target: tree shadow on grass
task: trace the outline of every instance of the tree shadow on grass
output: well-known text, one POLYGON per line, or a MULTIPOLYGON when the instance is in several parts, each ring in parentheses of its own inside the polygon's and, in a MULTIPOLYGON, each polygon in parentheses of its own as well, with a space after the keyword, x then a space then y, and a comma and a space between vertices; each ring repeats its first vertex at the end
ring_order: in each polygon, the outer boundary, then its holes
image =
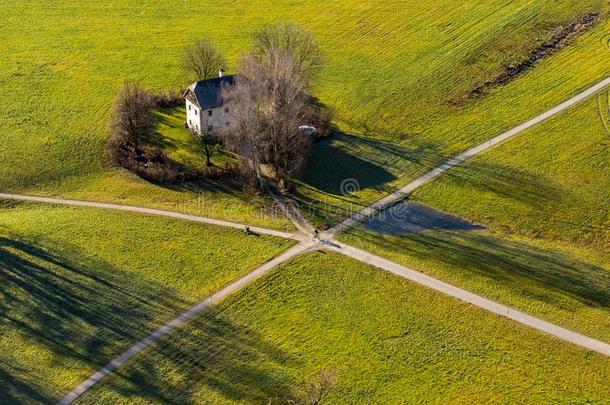
MULTIPOLYGON (((13 343, 0 341, 0 345, 16 344, 14 353, 0 352, 0 403, 29 402, 50 403, 62 396, 70 387, 65 387, 53 375, 55 366, 59 370, 69 368, 88 371, 102 366, 124 350, 185 310, 191 304, 176 296, 167 286, 136 276, 99 259, 85 256, 75 248, 62 243, 61 248, 48 240, 29 240, 14 233, 0 237, 0 330, 18 332, 19 341, 13 343), (23 361, 19 354, 21 341, 40 347, 43 352, 53 354, 51 366, 46 370, 23 361)), ((204 384, 227 398, 247 400, 258 398, 265 402, 271 397, 288 390, 288 382, 282 377, 270 374, 256 363, 257 359, 285 364, 289 360, 287 355, 248 329, 232 323, 218 314, 204 314, 195 324, 189 324, 175 336, 171 335, 158 347, 151 349, 152 357, 150 362, 144 356, 144 369, 136 369, 129 376, 138 382, 136 392, 167 402, 192 402, 189 396, 194 388, 204 384), (165 364, 176 372, 177 380, 167 380, 168 369, 159 364, 165 364)))
MULTIPOLYGON (((167 150, 175 150, 186 147, 191 146, 190 142, 168 137, 158 130, 155 130, 152 138, 146 143, 150 146, 155 146, 167 150)), ((162 125, 170 128, 187 132, 187 130, 184 126, 184 121, 179 124, 168 119, 166 115, 171 115, 176 113, 181 109, 177 108, 161 109, 161 113, 157 113, 154 115, 157 126, 162 125)))
POLYGON ((39 386, 38 382, 32 378, 28 378, 29 369, 19 366, 0 355, 0 403, 5 404, 15 404, 27 402, 30 403, 52 403, 52 398, 44 392, 39 386))
POLYGON ((396 172, 401 175, 433 165, 441 156, 435 144, 422 142, 414 143, 409 134, 402 137, 414 146, 404 146, 405 142, 392 142, 335 131, 332 136, 316 143, 312 154, 302 171, 294 197, 304 211, 309 213, 310 218, 320 220, 328 225, 353 214, 371 203, 370 198, 363 199, 358 191, 375 190, 374 199, 380 194, 387 194, 396 191, 397 187, 391 183, 398 179, 396 172))
POLYGON ((393 181, 398 177, 391 172, 400 172, 410 165, 427 166, 434 163, 438 157, 436 145, 424 143, 410 148, 396 143, 360 136, 352 135, 337 131, 330 137, 315 143, 312 155, 303 169, 300 179, 301 186, 314 188, 320 192, 331 195, 340 196, 345 194, 341 187, 342 182, 346 179, 354 179, 358 184, 359 189, 372 189, 389 192, 394 190, 386 184, 393 181))
MULTIPOLYGON (((129 345, 145 336, 170 317, 181 311, 188 304, 175 295, 166 286, 135 276, 98 259, 84 256, 75 248, 68 246, 56 246, 49 240, 28 240, 19 236, 5 234, 0 241, 0 329, 18 333, 24 341, 40 347, 45 351, 53 353, 53 367, 60 369, 68 367, 99 367, 129 345)), ((20 349, 17 345, 14 353, 0 353, 0 373, 4 374, 3 388, 0 392, 0 403, 6 403, 9 399, 19 398, 23 401, 38 401, 43 397, 49 401, 60 396, 66 388, 58 385, 59 381, 44 381, 48 376, 53 374, 53 370, 37 370, 37 364, 9 365, 19 360, 18 353, 20 349), (31 368, 31 372, 24 375, 14 372, 20 368, 31 368), (32 384, 39 384, 45 390, 31 389, 32 384)))
MULTIPOLYGON (((424 261, 446 263, 452 270, 468 274, 472 272, 490 279, 497 288, 508 288, 520 295, 531 297, 537 294, 534 290, 528 290, 528 286, 538 284, 552 292, 558 292, 562 295, 567 295, 591 307, 610 307, 610 272, 603 267, 575 258, 560 251, 540 248, 523 242, 503 238, 487 232, 428 230, 400 237, 385 236, 372 232, 349 230, 351 234, 390 252, 404 252, 404 254, 424 261)), ((535 297, 541 301, 550 302, 556 299, 551 293, 535 297)), ((564 306, 565 302, 556 301, 555 305, 564 306)))
MULTIPOLYGON (((119 373, 118 377, 108 381, 100 387, 100 392, 116 392, 123 397, 141 397, 148 401, 166 403, 199 403, 209 401, 205 393, 212 391, 229 400, 253 403, 266 403, 272 398, 285 398, 292 383, 286 375, 271 371, 274 365, 280 364, 285 366, 293 361, 287 353, 271 344, 262 336, 243 326, 238 325, 220 311, 213 309, 162 342, 137 360, 133 365, 119 373)), ((95 390, 90 397, 96 399, 95 390)))
MULTIPOLYGON (((491 192, 500 197, 516 201, 535 207, 541 208, 553 204, 557 205, 567 202, 570 196, 570 191, 564 189, 551 178, 529 171, 524 168, 497 163, 485 162, 474 160, 463 164, 445 173, 445 178, 449 183, 466 190, 474 189, 483 192, 491 192)), ((476 193, 470 194, 475 197, 476 193)))
POLYGON ((332 137, 322 140, 315 144, 314 151, 302 171, 301 180, 304 186, 312 187, 324 193, 335 195, 342 195, 341 183, 346 179, 355 179, 358 183, 360 189, 383 187, 384 184, 396 179, 387 169, 375 163, 360 156, 353 154, 341 147, 341 143, 346 142, 346 136, 337 134, 332 137), (342 138, 342 142, 337 142, 338 138, 342 138))

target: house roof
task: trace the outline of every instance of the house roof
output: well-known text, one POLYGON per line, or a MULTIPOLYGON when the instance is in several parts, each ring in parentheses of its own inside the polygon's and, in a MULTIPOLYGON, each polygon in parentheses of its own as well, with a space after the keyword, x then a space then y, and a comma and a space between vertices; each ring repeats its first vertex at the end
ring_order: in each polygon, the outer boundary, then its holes
POLYGON ((191 90, 194 94, 198 104, 201 109, 207 109, 219 107, 223 105, 223 102, 221 96, 221 92, 223 85, 233 85, 238 75, 228 75, 211 79, 203 80, 198 81, 189 86, 187 91, 191 90))

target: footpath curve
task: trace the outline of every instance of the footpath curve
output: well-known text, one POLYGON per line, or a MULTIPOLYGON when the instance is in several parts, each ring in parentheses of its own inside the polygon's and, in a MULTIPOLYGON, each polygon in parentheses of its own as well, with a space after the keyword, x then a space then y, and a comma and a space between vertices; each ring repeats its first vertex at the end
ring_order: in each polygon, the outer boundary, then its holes
POLYGON ((58 198, 16 194, 0 193, 0 199, 35 202, 95 208, 119 210, 173 218, 219 226, 245 230, 247 226, 251 232, 300 241, 306 239, 302 234, 294 232, 287 232, 239 223, 183 213, 164 210, 134 206, 109 203, 86 201, 58 198))

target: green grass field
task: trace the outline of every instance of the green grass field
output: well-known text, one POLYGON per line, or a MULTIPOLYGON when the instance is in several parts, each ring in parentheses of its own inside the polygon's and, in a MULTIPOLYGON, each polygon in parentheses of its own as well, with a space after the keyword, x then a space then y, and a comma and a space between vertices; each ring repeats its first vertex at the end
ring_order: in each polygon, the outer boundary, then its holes
POLYGON ((52 403, 116 355, 166 321, 175 317, 192 304, 215 292, 290 246, 291 242, 263 236, 246 236, 240 231, 136 214, 89 209, 21 204, 3 204, 0 214, 0 403, 52 403))
POLYGON ((191 3, 180 1, 135 4, 120 0, 111 2, 21 2, 18 11, 9 2, 0 6, 0 16, 6 24, 0 35, 4 48, 0 71, 0 89, 5 96, 0 129, 1 138, 0 189, 167 207, 268 225, 275 220, 260 217, 259 201, 211 183, 185 191, 158 187, 108 167, 103 151, 114 96, 124 80, 137 80, 151 90, 178 89, 189 83, 178 63, 184 45, 199 35, 209 36, 223 50, 234 68, 240 53, 248 47, 250 34, 265 22, 291 19, 314 32, 327 54, 327 65, 316 80, 316 94, 337 112, 337 125, 348 135, 320 144, 304 177, 301 192, 303 200, 320 198, 334 205, 341 204, 339 184, 345 177, 355 177, 364 189, 350 200, 360 203, 376 198, 444 158, 555 104, 610 72, 608 52, 599 39, 609 29, 608 20, 520 79, 478 101, 453 103, 471 88, 499 72, 506 64, 522 59, 530 49, 550 36, 553 28, 589 11, 608 11, 604 0, 560 1, 553 3, 529 0, 456 3, 446 0, 431 5, 414 0, 365 2, 337 1, 320 6, 318 2, 252 1, 191 3), (237 208, 225 212, 227 202, 237 208))
POLYGON ((373 231, 357 228, 340 235, 339 239, 448 282, 467 290, 557 324, 605 341, 610 341, 610 297, 608 289, 610 282, 610 257, 607 253, 574 247, 570 245, 513 237, 488 231, 430 229, 417 233, 400 236, 383 235, 373 231))
MULTIPOLYGON (((527 6, 502 20, 496 3, 486 2, 484 7, 491 7, 489 18, 474 18, 473 10, 465 8, 461 17, 449 14, 458 21, 463 17, 473 24, 454 23, 464 32, 453 32, 449 39, 434 29, 448 24, 435 8, 423 3, 427 11, 417 10, 416 15, 435 22, 427 29, 446 41, 437 44, 434 39, 419 42, 422 32, 406 34, 401 56, 388 50, 386 41, 380 41, 379 54, 385 56, 385 66, 374 66, 379 77, 359 86, 359 92, 367 99, 349 105, 349 119, 340 114, 340 135, 320 143, 302 177, 299 200, 319 227, 326 227, 359 210, 419 176, 434 166, 463 151, 551 108, 597 81, 610 75, 610 52, 601 38, 610 31, 610 21, 606 18, 601 24, 508 85, 493 90, 484 98, 455 104, 451 102, 479 83, 499 72, 499 67, 520 59, 544 34, 546 29, 563 17, 581 10, 596 8, 590 3, 578 2, 570 13, 557 3, 529 2, 527 6), (342 180, 354 178, 362 188, 359 192, 343 194, 340 187, 342 180), (412 50, 415 43, 423 48, 418 51, 412 50), (498 52, 507 52, 502 57, 498 52)), ((398 12, 383 23, 384 28, 400 17, 398 12)), ((362 63, 354 63, 354 70, 362 68, 362 63)), ((349 87, 344 84, 342 98, 349 87)))
POLYGON ((508 142, 456 168, 446 175, 416 191, 411 198, 445 211, 459 215, 498 231, 557 241, 567 242, 602 251, 610 251, 610 134, 605 129, 599 117, 598 98, 593 98, 559 116, 528 131, 508 142))
POLYGON ((371 267, 331 253, 313 253, 295 259, 195 321, 136 359, 118 374, 113 375, 83 397, 80 403, 270 403, 283 403, 290 390, 302 380, 312 378, 323 369, 336 369, 338 386, 327 403, 398 403, 402 402, 485 403, 604 403, 610 394, 606 379, 610 372, 610 363, 602 356, 562 342, 510 321, 495 316, 371 267))
MULTIPOLYGON (((326 65, 315 79, 315 95, 335 111, 336 134, 318 143, 298 182, 297 197, 304 214, 319 227, 330 225, 404 185, 442 161, 545 111, 610 74, 610 51, 603 37, 610 32, 610 6, 606 0, 360 1, 225 0, 198 2, 171 0, 163 2, 26 0, 0 3, 2 57, 0 61, 0 91, 3 96, 0 131, 0 191, 93 200, 167 209, 282 229, 294 229, 268 198, 249 195, 219 180, 173 186, 152 184, 109 165, 104 151, 114 96, 126 80, 138 81, 150 91, 177 90, 191 83, 179 66, 184 46, 203 35, 213 40, 226 55, 231 74, 257 27, 272 21, 293 21, 313 32, 327 55, 326 65), (524 59, 559 26, 593 10, 601 13, 600 23, 515 80, 478 98, 466 98, 470 90, 524 59), (359 189, 344 196, 340 183, 353 178, 359 189)), ((120 370, 81 400, 100 403, 235 402, 281 402, 296 382, 329 367, 338 371, 339 387, 330 402, 461 402, 604 403, 609 396, 607 359, 334 254, 313 253, 294 260, 206 314, 120 370)), ((214 292, 290 246, 291 242, 225 229, 129 213, 0 201, 0 402, 52 402, 115 355, 194 302, 214 292)), ((484 296, 610 343, 610 210, 610 135, 604 132, 592 99, 461 166, 414 194, 414 199, 486 225, 489 231, 431 231, 405 236, 384 236, 358 228, 341 235, 341 239, 484 296)), ((175 160, 196 167, 203 164, 182 126, 181 110, 160 112, 159 140, 175 160)), ((215 162, 220 165, 230 157, 222 155, 215 162)))
POLYGON ((598 98, 593 98, 462 165, 415 192, 410 199, 465 218, 485 226, 489 231, 455 231, 436 229, 403 236, 388 236, 360 228, 340 237, 344 240, 493 299, 610 342, 610 320, 608 287, 610 283, 610 203, 610 135, 603 126, 599 116, 598 98))

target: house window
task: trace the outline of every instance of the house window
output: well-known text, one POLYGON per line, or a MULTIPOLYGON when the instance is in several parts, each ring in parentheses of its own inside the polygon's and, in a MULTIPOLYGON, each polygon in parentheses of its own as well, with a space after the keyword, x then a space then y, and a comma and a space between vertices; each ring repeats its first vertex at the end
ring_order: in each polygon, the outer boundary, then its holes
POLYGON ((227 107, 225 107, 224 110, 225 113, 229 113, 229 108, 227 107))
POLYGON ((189 127, 192 127, 192 120, 189 119, 188 124, 189 122, 189 127))
POLYGON ((191 108, 191 104, 188 105, 188 109, 190 112, 191 108))
POLYGON ((207 112, 208 116, 212 116, 212 110, 208 110, 207 112))
POLYGON ((195 111, 195 115, 198 115, 198 110, 197 109, 193 110, 195 111))
POLYGON ((207 129, 208 132, 212 132, 213 131, 213 127, 212 126, 208 126, 207 129))

